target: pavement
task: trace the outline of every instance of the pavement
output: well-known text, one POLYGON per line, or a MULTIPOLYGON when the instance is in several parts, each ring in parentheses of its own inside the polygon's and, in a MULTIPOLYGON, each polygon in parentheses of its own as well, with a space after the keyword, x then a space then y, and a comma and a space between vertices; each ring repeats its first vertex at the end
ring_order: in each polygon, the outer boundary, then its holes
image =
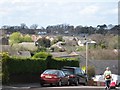
POLYGON ((25 83, 23 84, 16 84, 4 85, 2 86, 2 90, 6 90, 5 89, 7 90, 7 88, 11 88, 15 89, 19 88, 24 89, 34 88, 38 88, 41 87, 39 83, 25 83))

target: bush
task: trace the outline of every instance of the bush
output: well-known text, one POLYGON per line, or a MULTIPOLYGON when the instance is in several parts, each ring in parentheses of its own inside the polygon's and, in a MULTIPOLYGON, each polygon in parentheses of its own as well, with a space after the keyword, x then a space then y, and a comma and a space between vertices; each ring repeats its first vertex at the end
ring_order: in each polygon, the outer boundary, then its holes
POLYGON ((49 56, 51 56, 51 55, 45 52, 39 52, 35 54, 32 58, 41 58, 45 59, 49 56))
POLYGON ((1 65, 2 69, 2 79, 3 83, 2 81, 3 85, 4 83, 8 84, 9 82, 9 73, 7 64, 7 60, 9 60, 9 56, 7 52, 2 52, 4 53, 0 53, 0 58, 1 56, 2 60, 0 60, 0 65, 2 62, 2 67, 1 65))
POLYGON ((19 32, 15 32, 11 34, 10 37, 10 43, 12 44, 17 43, 21 43, 23 39, 23 37, 21 33, 19 32))
POLYGON ((89 78, 93 77, 95 74, 95 70, 94 66, 88 66, 88 74, 89 78))
MULTIPOLYGON (((95 74, 95 67, 93 66, 88 66, 88 69, 87 74, 89 79, 91 79, 91 76, 92 78, 95 74)), ((82 69, 85 73, 86 70, 86 66, 83 66, 82 69)))
POLYGON ((51 46, 51 44, 50 40, 44 37, 39 39, 38 39, 36 43, 37 43, 38 47, 46 47, 47 48, 51 46))

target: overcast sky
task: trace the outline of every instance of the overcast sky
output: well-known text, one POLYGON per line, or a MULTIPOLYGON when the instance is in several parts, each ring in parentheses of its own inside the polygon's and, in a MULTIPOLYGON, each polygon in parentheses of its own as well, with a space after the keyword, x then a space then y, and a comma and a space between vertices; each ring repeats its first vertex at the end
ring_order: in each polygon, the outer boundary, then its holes
POLYGON ((41 26, 45 27, 49 25, 66 24, 77 26, 77 25, 88 26, 93 25, 91 26, 96 26, 99 24, 114 24, 112 25, 118 24, 118 1, 120 0, 0 0, 0 27, 4 25, 21 25, 19 24, 24 23, 28 26, 32 25, 33 24, 38 24, 40 28, 41 26))

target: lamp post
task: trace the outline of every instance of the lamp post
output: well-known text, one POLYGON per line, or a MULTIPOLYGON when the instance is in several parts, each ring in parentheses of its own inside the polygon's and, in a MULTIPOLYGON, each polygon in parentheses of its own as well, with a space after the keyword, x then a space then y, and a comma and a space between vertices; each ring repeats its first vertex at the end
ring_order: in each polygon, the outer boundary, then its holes
POLYGON ((86 42, 86 75, 88 72, 88 42, 86 42))
POLYGON ((95 43, 97 42, 93 41, 89 40, 91 41, 86 41, 86 75, 88 72, 88 43, 93 44, 97 44, 95 43))

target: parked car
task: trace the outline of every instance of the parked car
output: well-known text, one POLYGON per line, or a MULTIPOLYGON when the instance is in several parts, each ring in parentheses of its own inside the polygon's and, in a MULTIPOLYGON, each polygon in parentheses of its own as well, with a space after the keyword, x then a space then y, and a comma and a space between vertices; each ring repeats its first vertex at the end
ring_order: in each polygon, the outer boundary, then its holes
POLYGON ((40 83, 42 87, 44 84, 48 84, 53 85, 54 84, 58 86, 65 85, 69 85, 69 77, 65 75, 65 73, 61 70, 45 70, 40 76, 40 83))
POLYGON ((94 85, 99 86, 105 86, 105 81, 103 77, 103 75, 99 74, 101 75, 96 75, 93 77, 92 78, 94 85))
POLYGON ((71 84, 75 84, 76 86, 80 84, 82 84, 87 85, 88 81, 88 78, 84 71, 82 70, 78 67, 63 67, 62 70, 65 74, 69 76, 69 83, 71 84))

